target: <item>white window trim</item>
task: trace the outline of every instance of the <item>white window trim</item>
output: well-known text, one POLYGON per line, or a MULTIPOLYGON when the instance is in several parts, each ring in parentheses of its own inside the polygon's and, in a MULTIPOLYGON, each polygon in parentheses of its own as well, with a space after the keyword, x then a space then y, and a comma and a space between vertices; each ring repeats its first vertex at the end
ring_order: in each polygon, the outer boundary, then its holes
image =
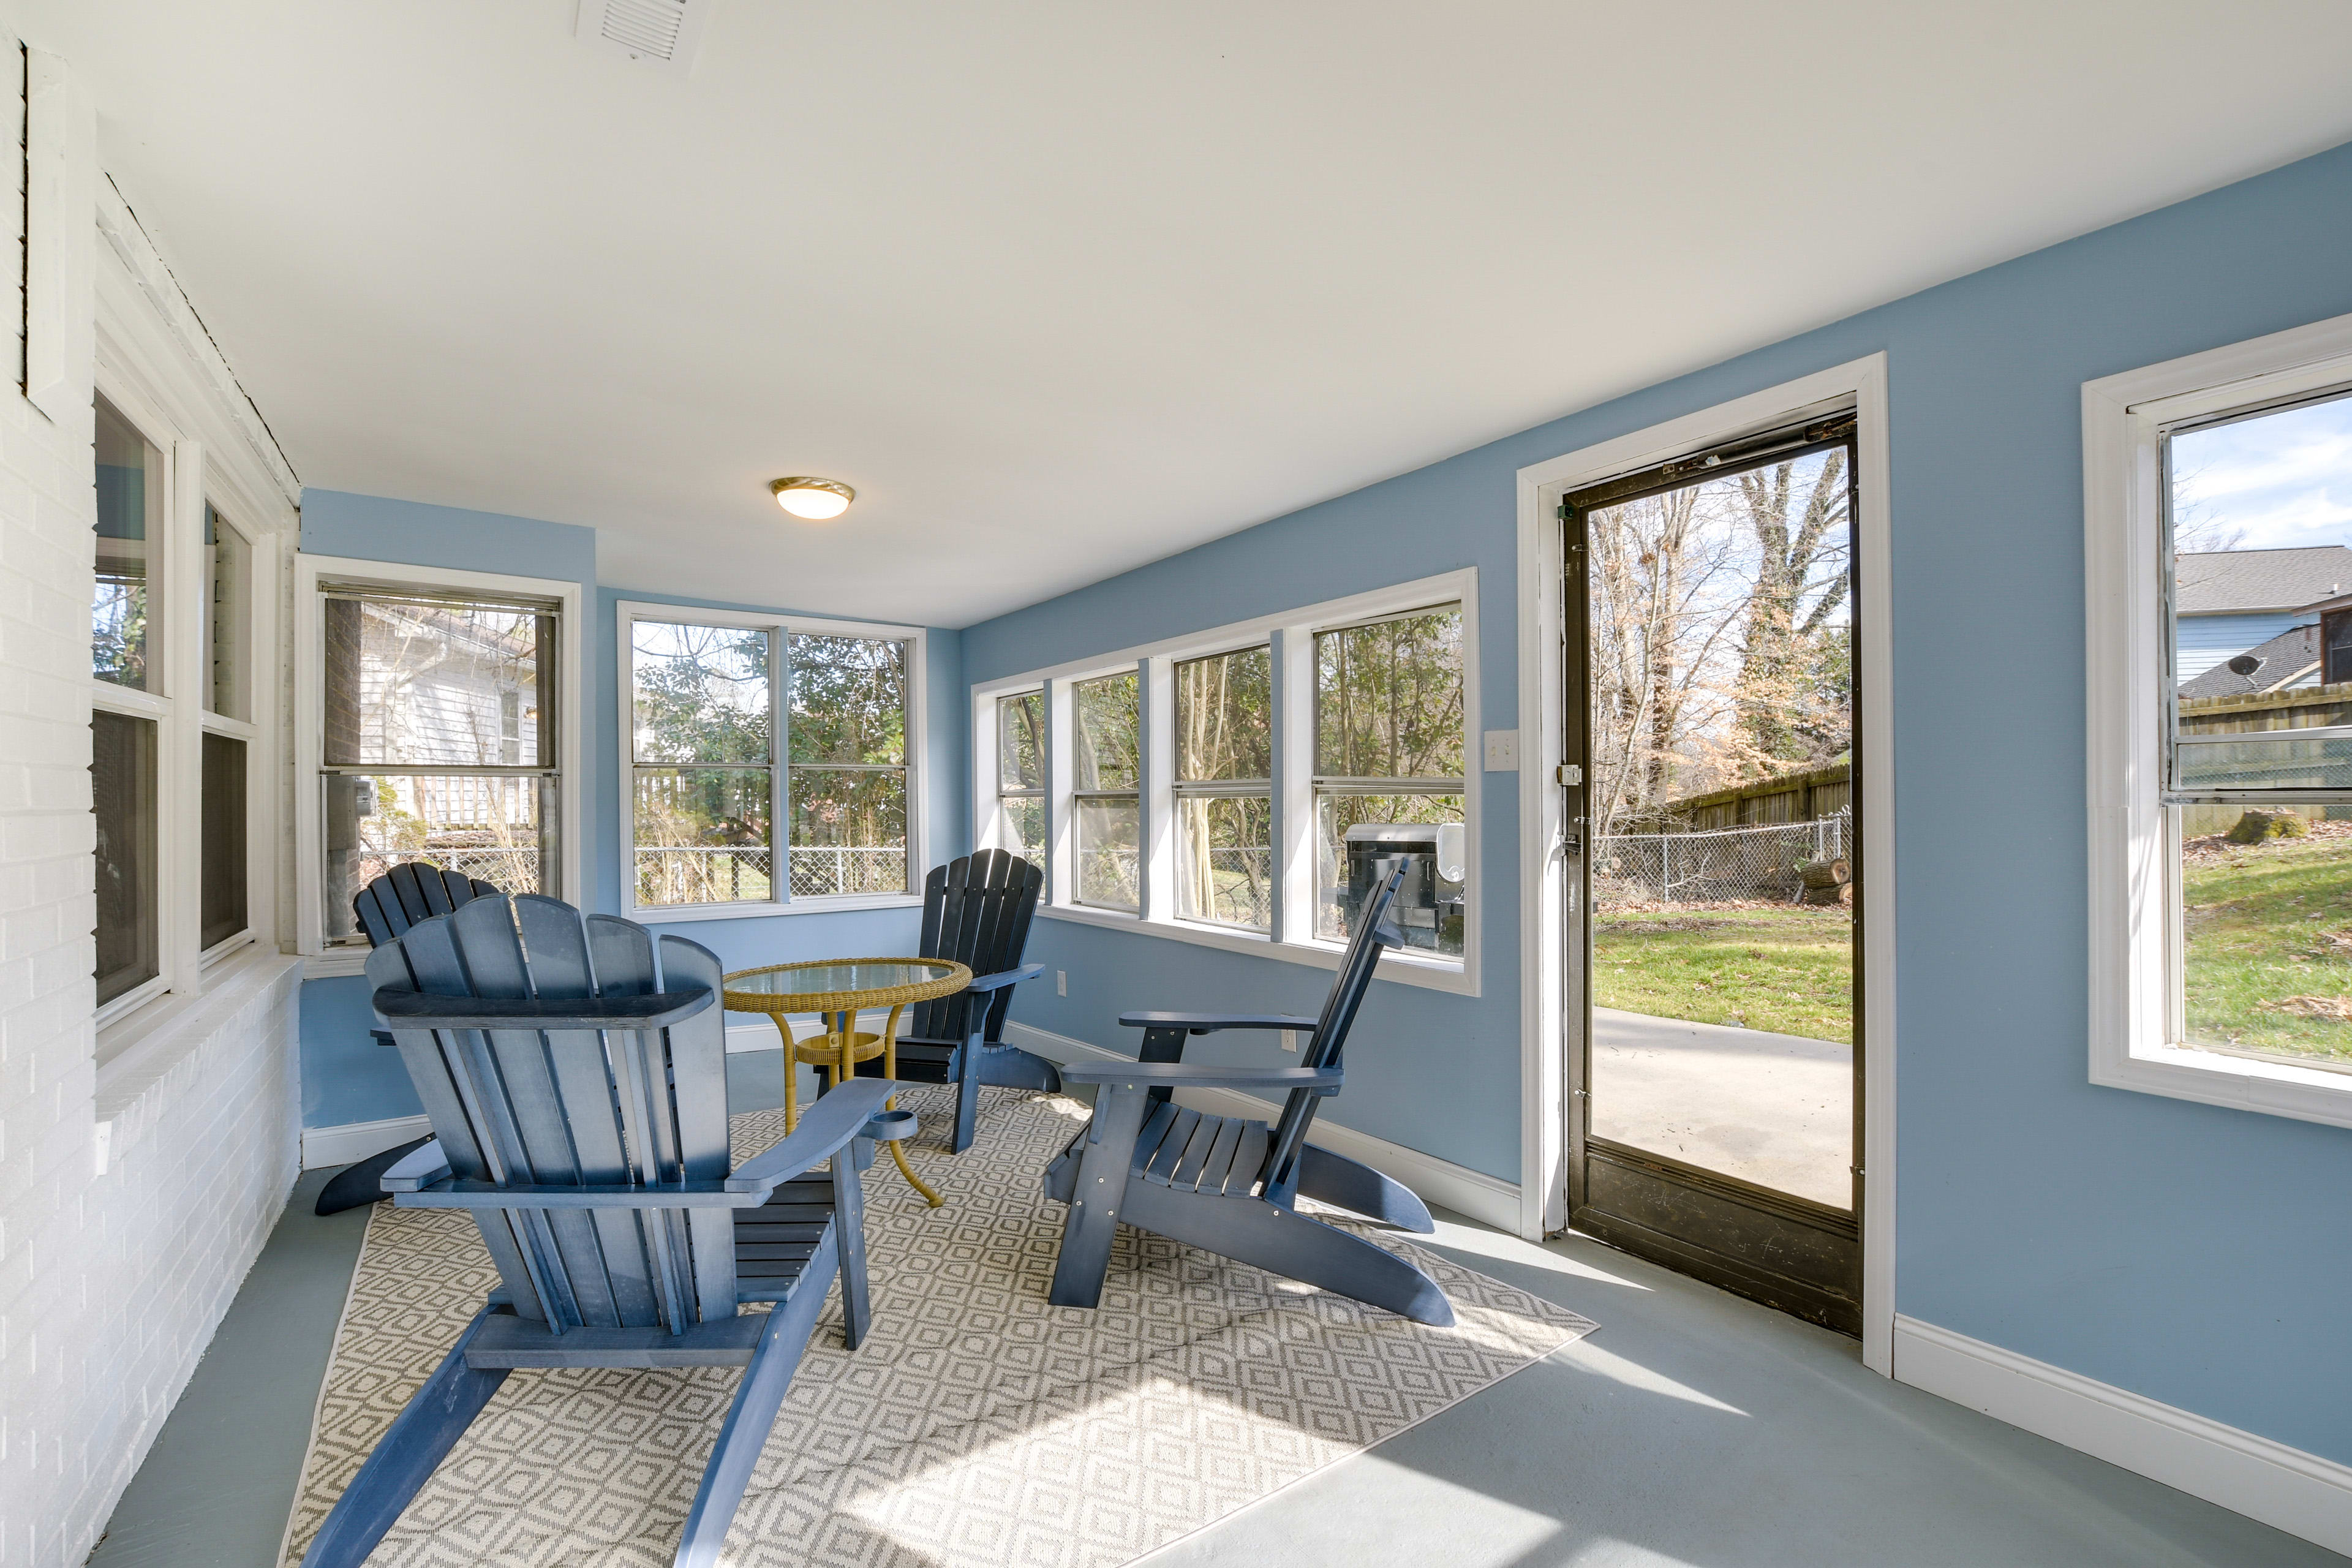
POLYGON ((1563 753, 1564 694, 1561 533, 1556 508, 1568 492, 1778 426, 1809 408, 1849 401, 1856 412, 1858 646, 1863 778, 1858 802, 1867 855, 1868 908, 1860 958, 1864 999, 1863 1361, 1872 1371, 1893 1376, 1896 1221, 1896 888, 1892 658, 1891 494, 1886 356, 1880 353, 1518 470, 1517 605, 1522 1077, 1521 1235, 1535 1239, 1565 1225, 1569 1096, 1573 1089, 1564 1032, 1565 791, 1542 771, 1563 753))
POLYGON ((587 779, 582 765, 583 647, 590 635, 581 584, 571 582, 298 552, 295 559, 293 667, 296 722, 292 785, 297 826, 294 876, 298 951, 306 957, 306 978, 362 973, 368 953, 362 947, 331 947, 325 942, 323 895, 319 878, 323 828, 317 778, 322 761, 324 678, 323 630, 320 589, 321 580, 391 589, 425 588, 554 599, 562 616, 557 651, 557 765, 561 786, 557 826, 562 899, 584 909, 594 908, 583 846, 587 779))
POLYGON ((247 428, 259 423, 211 347, 171 313, 186 308, 110 184, 100 178, 96 218, 100 238, 89 279, 95 321, 90 384, 58 394, 86 419, 90 390, 102 394, 163 452, 165 469, 162 692, 151 696, 92 679, 92 707, 158 721, 158 976, 93 1013, 101 1091, 128 1049, 222 986, 254 984, 251 966, 224 963, 249 947, 280 941, 283 901, 281 736, 285 717, 279 651, 285 561, 299 521, 293 500, 299 489, 273 450, 267 460, 247 428), (247 926, 201 952, 201 736, 210 730, 247 741, 247 926), (247 542, 250 606, 243 649, 250 720, 229 719, 205 711, 205 619, 201 613, 204 510, 208 499, 247 542))
MULTIPOLYGON (((645 924, 832 913, 848 910, 921 907, 922 879, 930 863, 928 787, 928 636, 923 627, 770 612, 724 611, 661 602, 621 601, 615 604, 617 679, 616 751, 622 914, 645 924), (785 876, 782 899, 753 902, 647 907, 635 901, 633 650, 632 621, 635 620, 769 630, 782 637, 793 633, 900 641, 908 645, 908 678, 907 735, 908 891, 904 893, 841 895, 793 899, 785 876)), ((772 810, 776 854, 789 864, 789 819, 784 808, 790 763, 781 736, 772 769, 772 810)), ((788 711, 789 693, 776 692, 777 711, 788 711)))
POLYGON ((1484 776, 1474 762, 1480 725, 1479 607, 1477 569, 1466 568, 973 685, 971 689, 972 757, 990 761, 972 769, 975 844, 984 847, 1009 844, 995 795, 996 699, 1028 690, 1046 691, 1050 758, 1046 796, 1052 900, 1039 907, 1041 916, 1336 971, 1345 948, 1313 937, 1313 634, 1364 619, 1455 601, 1463 614, 1465 840, 1474 879, 1465 902, 1465 951, 1460 958, 1392 950, 1383 954, 1377 977, 1456 994, 1479 995, 1486 867, 1481 857, 1484 776), (1172 669, 1180 660, 1271 643, 1274 648, 1276 727, 1273 785, 1278 805, 1274 931, 1269 934, 1176 918, 1172 834, 1172 669), (1075 835, 1070 806, 1069 690, 1074 682, 1139 667, 1144 670, 1144 789, 1141 793, 1143 909, 1133 914, 1075 903, 1075 835))
POLYGON ((2164 530, 2159 444, 2165 425, 2352 382, 2352 314, 2084 384, 2083 387, 2089 849, 2089 1079, 2095 1084, 2339 1126, 2352 1126, 2352 1076, 2177 1047, 2168 1043, 2174 940, 2168 905, 2178 863, 2160 803, 2164 669, 2158 563, 2164 530))

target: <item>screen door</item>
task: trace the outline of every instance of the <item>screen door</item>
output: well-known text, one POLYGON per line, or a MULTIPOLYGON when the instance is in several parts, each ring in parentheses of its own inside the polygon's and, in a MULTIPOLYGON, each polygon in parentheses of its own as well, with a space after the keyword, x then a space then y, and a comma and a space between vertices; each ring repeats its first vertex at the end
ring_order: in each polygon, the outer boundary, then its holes
POLYGON ((1567 753, 1560 761, 1571 835, 1566 1022, 1570 1060, 1570 1223, 1577 1228, 1756 1300, 1850 1333, 1860 1331, 1859 1131, 1863 1098, 1858 935, 1865 902, 1855 721, 1853 415, 1846 412, 1702 453, 1570 495, 1565 500, 1567 753))

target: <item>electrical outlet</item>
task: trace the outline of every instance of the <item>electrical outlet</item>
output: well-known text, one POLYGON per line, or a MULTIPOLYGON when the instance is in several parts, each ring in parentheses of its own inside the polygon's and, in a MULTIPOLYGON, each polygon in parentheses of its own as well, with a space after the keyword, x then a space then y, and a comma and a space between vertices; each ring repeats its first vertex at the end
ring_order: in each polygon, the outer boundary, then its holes
POLYGON ((1066 971, 1056 970, 1055 973, 1056 981, 1056 993, 1058 996, 1066 997, 1067 994, 1067 979, 1066 971))
POLYGON ((1281 1048, 1286 1051, 1294 1052, 1297 1051, 1297 1031, 1289 1029, 1281 1030, 1281 1048))

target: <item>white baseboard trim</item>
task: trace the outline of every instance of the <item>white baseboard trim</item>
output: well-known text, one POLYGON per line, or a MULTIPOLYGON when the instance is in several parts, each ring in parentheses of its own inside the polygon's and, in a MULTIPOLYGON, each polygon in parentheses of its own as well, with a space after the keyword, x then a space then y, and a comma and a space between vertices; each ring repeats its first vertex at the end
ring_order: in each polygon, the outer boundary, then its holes
POLYGON ((419 1115, 304 1129, 301 1135, 301 1163, 303 1171, 348 1164, 431 1133, 429 1117, 419 1115))
MULTIPOLYGON (((1411 1189, 1425 1202, 1440 1205, 1498 1229, 1516 1234, 1520 1222, 1518 1185, 1318 1118, 1307 1141, 1373 1168, 1411 1189)), ((1055 1062, 1131 1059, 1089 1043, 1009 1020, 1004 1026, 1004 1040, 1055 1062)), ((1212 1113, 1269 1120, 1279 1113, 1279 1106, 1236 1091, 1222 1089, 1183 1089, 1175 1096, 1183 1105, 1212 1113)))
POLYGON ((2335 1551, 2352 1555, 2352 1468, 2322 1458, 1917 1320, 1897 1315, 1894 1329, 1894 1376, 1898 1380, 2335 1551))

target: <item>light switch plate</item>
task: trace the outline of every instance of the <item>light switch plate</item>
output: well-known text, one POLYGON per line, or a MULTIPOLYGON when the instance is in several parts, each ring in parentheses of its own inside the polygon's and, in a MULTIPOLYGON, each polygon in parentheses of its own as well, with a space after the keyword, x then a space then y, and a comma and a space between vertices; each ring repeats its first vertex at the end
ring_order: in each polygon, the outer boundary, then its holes
POLYGON ((1066 996, 1067 993, 1066 977, 1066 971, 1055 970, 1056 992, 1058 996, 1066 996))
POLYGON ((1491 730, 1484 732, 1484 764, 1486 771, 1510 772, 1518 770, 1518 731, 1514 730, 1491 730))

